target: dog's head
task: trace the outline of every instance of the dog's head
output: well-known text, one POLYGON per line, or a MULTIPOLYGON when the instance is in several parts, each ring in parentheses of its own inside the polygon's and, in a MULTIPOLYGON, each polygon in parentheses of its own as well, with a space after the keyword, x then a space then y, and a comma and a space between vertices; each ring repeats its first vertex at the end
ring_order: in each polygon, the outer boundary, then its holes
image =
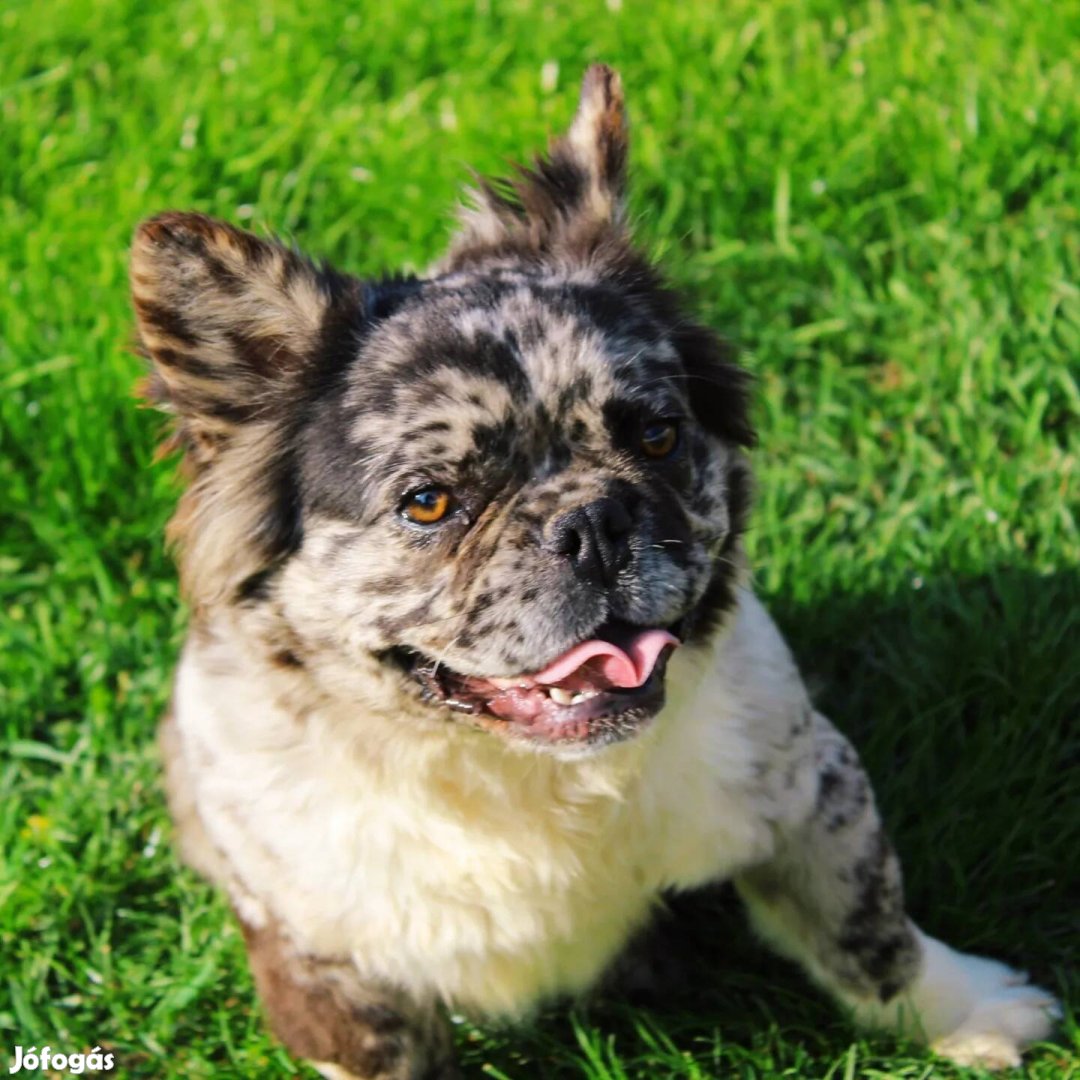
POLYGON ((397 707, 407 694, 408 715, 460 721, 539 747, 576 751, 628 737, 661 708, 665 659, 672 648, 705 640, 731 599, 748 482, 740 448, 751 442, 744 377, 714 334, 693 321, 629 238, 623 220, 626 135, 621 89, 615 72, 597 65, 586 74, 576 119, 547 155, 506 182, 480 182, 445 259, 425 278, 363 282, 315 264, 286 248, 195 214, 166 214, 142 224, 135 237, 132 278, 140 341, 153 361, 149 395, 177 416, 175 442, 184 452, 190 483, 172 527, 181 548, 184 584, 197 612, 259 609, 281 643, 277 661, 334 689, 397 707))

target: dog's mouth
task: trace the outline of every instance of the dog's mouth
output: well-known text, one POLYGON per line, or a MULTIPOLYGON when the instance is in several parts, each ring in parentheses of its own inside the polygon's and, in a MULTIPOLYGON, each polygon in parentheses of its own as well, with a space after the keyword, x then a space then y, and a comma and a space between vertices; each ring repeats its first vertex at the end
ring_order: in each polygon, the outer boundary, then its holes
POLYGON ((414 650, 394 649, 394 660, 416 680, 426 701, 472 717, 481 727, 498 728, 533 741, 555 743, 608 743, 631 737, 658 713, 664 702, 664 673, 670 653, 680 644, 677 628, 643 628, 612 621, 597 628, 594 636, 571 647, 541 670, 511 678, 487 678, 461 674, 414 650))

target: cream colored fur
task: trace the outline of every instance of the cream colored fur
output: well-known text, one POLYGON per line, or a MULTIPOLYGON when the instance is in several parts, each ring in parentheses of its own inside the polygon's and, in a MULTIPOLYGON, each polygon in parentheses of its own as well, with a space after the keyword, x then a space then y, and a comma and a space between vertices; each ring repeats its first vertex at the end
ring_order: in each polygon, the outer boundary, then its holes
MULTIPOLYGON (((254 925, 271 915, 285 924, 301 948, 323 955, 351 955, 362 974, 394 983, 421 1000, 439 997, 456 1009, 516 1016, 547 995, 586 989, 648 913, 660 888, 701 885, 768 861, 783 834, 793 832, 811 814, 817 793, 816 746, 824 719, 789 737, 810 707, 799 674, 777 630, 751 591, 742 589, 737 612, 713 652, 677 650, 669 668, 669 704, 643 736, 576 761, 530 752, 455 722, 432 723, 426 710, 411 719, 339 708, 314 709, 302 720, 278 703, 270 670, 262 680, 225 635, 194 635, 184 655, 175 691, 176 724, 206 843, 226 857, 199 861, 217 869, 243 918, 254 925)), ((844 997, 861 1021, 921 1033, 957 1060, 1009 1063, 1026 1041, 1046 1035, 1051 999, 994 963, 960 955, 922 937, 923 967, 911 991, 887 1010, 844 997)))

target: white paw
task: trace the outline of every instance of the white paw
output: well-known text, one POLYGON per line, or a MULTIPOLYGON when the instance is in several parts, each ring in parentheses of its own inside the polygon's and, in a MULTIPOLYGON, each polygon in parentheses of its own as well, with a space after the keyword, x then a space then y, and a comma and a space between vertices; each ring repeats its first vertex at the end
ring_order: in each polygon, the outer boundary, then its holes
POLYGON ((921 1032, 936 1053, 962 1065, 995 1069, 1018 1065, 1023 1046, 1048 1036, 1055 1020, 1061 1017, 1060 1009, 1052 994, 1028 984, 1026 975, 996 961, 956 952, 935 939, 922 936, 924 966, 907 999, 918 1017, 921 1032))
MULTIPOLYGON (((1055 1020, 1060 1018, 1060 1008, 1052 995, 1038 987, 1027 984, 1026 975, 999 964, 992 964, 992 978, 977 984, 978 996, 967 1018, 954 1030, 933 1040, 931 1047, 938 1054, 962 1065, 998 1069, 1019 1065, 1021 1049, 1030 1043, 1047 1037, 1055 1020)), ((962 957, 964 961, 979 960, 975 957, 962 957)))

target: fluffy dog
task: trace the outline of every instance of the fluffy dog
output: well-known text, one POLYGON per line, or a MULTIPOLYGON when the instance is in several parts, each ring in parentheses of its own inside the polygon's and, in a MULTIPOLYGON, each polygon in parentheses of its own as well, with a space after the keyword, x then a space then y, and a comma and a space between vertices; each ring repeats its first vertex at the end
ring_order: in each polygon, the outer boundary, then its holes
POLYGON ((1004 1066, 1048 1030, 1054 1000, 1000 963, 960 954, 924 934, 905 916, 899 866, 853 748, 812 706, 786 645, 750 589, 740 540, 749 497, 747 381, 719 339, 692 317, 629 238, 623 215, 627 139, 620 81, 602 65, 586 73, 578 111, 565 137, 510 181, 480 182, 445 258, 424 277, 363 282, 199 214, 168 213, 143 223, 134 240, 132 279, 141 345, 153 363, 149 396, 172 413, 189 483, 171 527, 192 619, 162 735, 170 803, 186 860, 226 890, 245 934, 255 982, 277 1035, 328 1077, 402 1080, 456 1075, 444 1009, 513 1017, 553 994, 582 992, 606 970, 663 892, 733 878, 757 929, 865 1024, 904 1029, 957 1061, 1004 1066))

